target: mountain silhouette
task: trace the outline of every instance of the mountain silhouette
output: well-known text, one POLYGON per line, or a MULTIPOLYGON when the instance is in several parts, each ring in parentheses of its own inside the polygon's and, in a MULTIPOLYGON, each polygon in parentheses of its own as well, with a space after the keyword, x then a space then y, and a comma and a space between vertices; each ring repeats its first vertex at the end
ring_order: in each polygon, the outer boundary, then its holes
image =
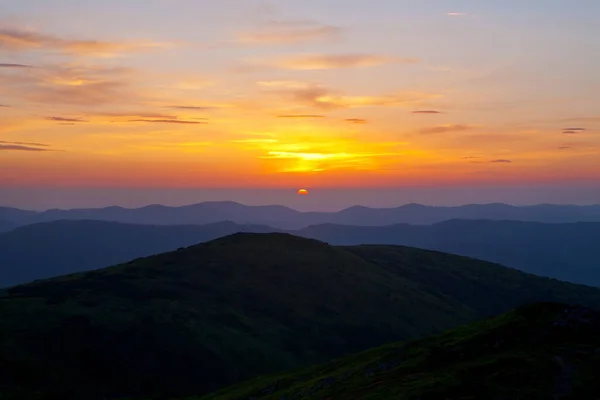
POLYGON ((0 208, 0 218, 17 225, 23 225, 60 220, 84 220, 88 219, 138 224, 171 225, 207 224, 225 221, 230 221, 241 224, 255 224, 266 225, 281 229, 300 229, 311 225, 327 223, 368 226, 379 226, 402 223, 419 224, 431 224, 452 219, 472 219, 511 220, 558 223, 573 222, 600 222, 600 205, 588 206, 556 205, 515 206, 503 204, 467 205, 455 207, 438 207, 410 204, 394 208, 372 208, 361 206, 352 207, 336 212, 302 212, 283 206, 249 206, 230 201, 228 202, 208 202, 179 207, 173 207, 154 205, 133 209, 114 207, 91 209, 51 210, 36 212, 5 208, 0 208))

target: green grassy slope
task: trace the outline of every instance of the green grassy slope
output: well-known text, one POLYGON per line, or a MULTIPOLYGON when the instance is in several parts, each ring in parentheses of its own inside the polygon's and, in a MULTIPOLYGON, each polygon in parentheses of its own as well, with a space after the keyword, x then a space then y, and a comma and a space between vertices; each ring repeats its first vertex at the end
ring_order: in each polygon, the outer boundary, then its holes
POLYGON ((0 392, 2 400, 17 398, 39 399, 62 398, 91 400, 146 396, 173 397, 205 393, 254 376, 313 364, 389 342, 421 337, 532 301, 562 301, 600 307, 600 290, 533 276, 480 261, 415 249, 391 246, 337 247, 285 234, 237 234, 203 244, 101 270, 42 281, 9 289, 0 298, 0 392))
POLYGON ((370 400, 395 399, 401 400, 478 399, 581 399, 597 399, 600 395, 600 383, 597 378, 597 370, 600 365, 600 311, 586 308, 550 303, 538 303, 516 309, 503 315, 452 330, 441 335, 412 342, 390 344, 328 363, 285 374, 255 379, 201 398, 204 400, 283 400, 309 399, 347 400, 351 399, 370 400))

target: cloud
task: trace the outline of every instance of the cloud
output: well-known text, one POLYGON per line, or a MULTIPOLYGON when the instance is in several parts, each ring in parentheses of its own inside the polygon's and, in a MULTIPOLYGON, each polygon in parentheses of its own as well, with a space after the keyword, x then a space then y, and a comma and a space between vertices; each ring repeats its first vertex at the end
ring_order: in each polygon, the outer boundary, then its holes
POLYGON ((141 95, 133 85, 139 75, 137 71, 126 68, 63 64, 31 69, 9 76, 0 75, 0 85, 6 95, 36 103, 65 104, 76 106, 99 106, 130 101, 141 101, 141 95))
POLYGON ((0 108, 10 108, 11 106, 3 104, 0 104, 0 108))
POLYGON ((557 149, 561 150, 571 149, 571 146, 562 146, 557 149))
POLYGON ((445 15, 453 17, 458 17, 465 16, 468 14, 464 12, 449 12, 445 15))
POLYGON ((86 120, 76 118, 72 118, 56 117, 46 117, 45 119, 47 120, 59 122, 69 122, 73 123, 78 122, 89 122, 86 120))
POLYGON ((129 96, 124 89, 126 84, 116 81, 106 81, 86 84, 77 86, 62 85, 52 86, 45 86, 36 91, 28 96, 28 100, 41 103, 62 103, 76 105, 99 106, 114 103, 124 99, 122 96, 129 96))
POLYGON ((14 142, 4 141, 0 141, 1 144, 6 144, 23 145, 27 146, 44 147, 50 147, 50 145, 41 143, 33 142, 14 142))
POLYGON ((45 144, 33 142, 18 142, 0 141, 0 151, 16 151, 35 152, 39 152, 56 151, 47 148, 51 146, 45 144))
POLYGON ((0 68, 17 68, 15 69, 24 68, 33 68, 33 66, 24 64, 6 63, 0 63, 0 68))
POLYGON ((278 118, 298 118, 302 119, 321 118, 325 118, 325 116, 324 115, 304 114, 300 114, 296 115, 279 115, 278 118))
POLYGON ((273 88, 294 89, 302 89, 307 87, 308 85, 307 83, 298 81, 260 81, 256 84, 265 88, 273 88))
POLYGON ((208 118, 195 118, 181 119, 176 115, 151 112, 99 112, 97 113, 86 113, 91 122, 129 123, 146 123, 169 124, 194 125, 195 124, 207 124, 208 118))
POLYGON ((0 151, 24 151, 35 152, 39 152, 52 151, 48 149, 34 147, 18 145, 13 145, 9 144, 9 145, 0 144, 0 151))
POLYGON ((160 48, 168 46, 169 44, 153 42, 125 42, 121 43, 96 40, 88 40, 68 39, 62 38, 47 34, 32 31, 10 28, 0 28, 0 50, 17 51, 27 51, 45 49, 51 49, 59 51, 66 54, 84 56, 89 56, 112 57, 122 53, 127 53, 141 51, 156 48, 160 48))
POLYGON ((416 59, 394 57, 372 54, 337 54, 329 55, 307 54, 295 56, 276 58, 268 60, 264 60, 250 61, 248 65, 251 67, 269 67, 292 70, 323 70, 347 68, 361 68, 377 66, 390 63, 408 64, 420 62, 416 59))
POLYGON ((442 114, 442 112, 434 110, 416 110, 411 112, 413 113, 411 114, 442 114))
POLYGON ((353 118, 349 118, 351 119, 346 119, 345 121, 350 123, 357 124, 363 124, 367 123, 367 120, 365 119, 353 118))
POLYGON ((329 39, 338 37, 341 33, 342 29, 338 27, 328 25, 324 25, 313 21, 272 21, 264 25, 253 31, 240 33, 237 37, 237 42, 245 44, 256 44, 260 45, 269 44, 289 44, 306 42, 329 39))
POLYGON ((563 134, 576 134, 581 133, 588 130, 587 129, 587 128, 576 127, 573 127, 569 128, 564 128, 562 131, 563 134))
POLYGON ((477 128, 477 126, 470 125, 464 124, 447 124, 443 125, 440 125, 432 127, 422 129, 419 133, 426 134, 435 134, 451 132, 459 132, 471 130, 477 128))
POLYGON ((101 113, 95 114, 96 116, 107 117, 111 117, 129 119, 166 119, 171 120, 179 118, 174 115, 163 114, 159 113, 145 112, 107 112, 105 113, 101 113))
MULTIPOLYGON (((507 164, 512 163, 512 161, 507 159, 492 159, 494 160, 484 161, 469 161, 469 163, 476 164, 507 164)), ((473 160, 481 159, 483 157, 472 156, 468 156, 470 157, 462 157, 462 159, 473 160)))
POLYGON ((129 122, 137 122, 152 123, 173 124, 205 124, 208 122, 200 121, 190 121, 186 120, 168 119, 136 119, 132 120, 129 120, 129 122))
POLYGON ((213 106, 179 106, 175 105, 177 106, 169 106, 166 108, 185 110, 203 111, 207 111, 217 109, 217 107, 213 106))
POLYGON ((369 107, 398 107, 412 105, 417 102, 439 97, 440 95, 417 92, 401 92, 377 96, 351 96, 320 86, 309 84, 303 84, 290 87, 283 86, 282 88, 277 88, 269 92, 282 96, 295 103, 315 108, 328 110, 369 107))

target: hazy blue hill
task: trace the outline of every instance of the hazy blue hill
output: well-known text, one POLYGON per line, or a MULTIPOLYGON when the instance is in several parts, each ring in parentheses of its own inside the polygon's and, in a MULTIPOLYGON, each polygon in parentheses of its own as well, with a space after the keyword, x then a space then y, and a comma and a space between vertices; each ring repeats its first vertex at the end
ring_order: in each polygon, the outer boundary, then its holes
POLYGON ((497 203, 497 204, 479 204, 450 207, 426 206, 418 204, 409 204, 394 208, 384 208, 352 207, 332 214, 327 222, 340 224, 370 226, 378 226, 401 223, 416 224, 432 224, 452 219, 472 219, 509 220, 556 223, 565 222, 595 221, 600 223, 600 206, 539 205, 531 206, 515 206, 497 203))
POLYGON ((352 207, 338 212, 302 212, 286 207, 273 205, 267 206, 249 206, 233 202, 207 202, 179 207, 170 207, 159 205, 150 205, 142 208, 130 209, 119 207, 112 207, 93 209, 49 210, 40 213, 5 208, 0 210, 0 218, 20 225, 61 220, 84 220, 88 219, 137 224, 172 225, 206 224, 224 221, 231 221, 236 223, 269 225, 281 229, 300 229, 311 225, 327 223, 368 226, 379 226, 402 223, 419 224, 431 224, 452 219, 470 219, 513 220, 556 223, 577 222, 600 222, 600 206, 540 205, 519 207, 503 204, 468 205, 455 207, 437 207, 414 204, 409 204, 393 208, 372 208, 361 206, 352 207))
POLYGON ((7 207, 0 207, 0 220, 12 223, 16 225, 27 224, 34 220, 39 214, 38 212, 7 207))
POLYGON ((590 223, 552 224, 516 221, 462 220, 451 220, 429 226, 397 225, 381 227, 368 227, 333 225, 331 224, 314 226, 298 231, 299 235, 326 241, 332 244, 354 245, 359 244, 399 244, 463 255, 495 262, 541 276, 547 276, 571 282, 600 286, 600 248, 597 241, 600 236, 600 223, 590 223))
POLYGON ((600 289, 563 283, 471 259, 406 247, 386 246, 333 247, 322 242, 284 234, 256 234, 240 233, 198 245, 100 270, 52 279, 8 289, 0 300, 0 392, 5 398, 50 399, 110 399, 122 397, 172 397, 202 394, 254 376, 321 362, 393 341, 420 337, 534 301, 562 301, 600 307, 600 289))
POLYGON ((600 362, 600 311, 561 304, 541 303, 522 307, 496 317, 452 330, 441 335, 412 342, 390 344, 325 364, 287 373, 252 380, 202 398, 202 400, 247 400, 314 399, 345 400, 349 399, 376 400, 388 399, 415 400, 462 399, 469 400, 492 399, 524 399, 533 400, 566 399, 592 400, 600 397, 600 383, 596 377, 600 362))
POLYGON ((30 225, 19 228, 0 236, 0 287, 4 287, 50 277, 96 269, 132 260, 132 259, 170 251, 238 232, 269 232, 274 230, 268 227, 248 225, 240 225, 229 222, 223 222, 200 226, 191 225, 167 226, 135 225, 101 221, 83 220, 81 221, 59 221, 30 225))
POLYGON ((29 215, 25 218, 21 218, 17 221, 22 224, 45 222, 60 220, 96 220, 134 224, 171 225, 209 224, 225 221, 231 221, 241 224, 261 224, 292 228, 298 226, 303 226, 303 220, 309 223, 316 223, 328 217, 326 213, 302 213, 293 209, 277 205, 269 206, 249 206, 229 201, 227 202, 208 202, 178 207, 171 207, 160 205, 151 205, 139 208, 131 209, 119 207, 112 207, 92 209, 49 210, 29 215))
POLYGON ((0 233, 8 232, 16 227, 16 225, 8 221, 7 221, 0 219, 0 233))
MULTIPOLYGON (((363 227, 328 224, 312 226, 302 230, 289 232, 300 236, 317 239, 336 245, 379 244, 397 244, 447 252, 495 262, 541 276, 547 276, 571 282, 600 286, 600 247, 596 244, 600 233, 600 223, 549 224, 513 221, 453 220, 429 226, 404 224, 378 227, 363 227)), ((257 225, 239 225, 229 222, 201 225, 159 226, 125 224, 97 221, 59 221, 25 226, 0 236, 0 287, 58 275, 95 269, 191 245, 236 232, 272 232, 278 229, 257 225)))

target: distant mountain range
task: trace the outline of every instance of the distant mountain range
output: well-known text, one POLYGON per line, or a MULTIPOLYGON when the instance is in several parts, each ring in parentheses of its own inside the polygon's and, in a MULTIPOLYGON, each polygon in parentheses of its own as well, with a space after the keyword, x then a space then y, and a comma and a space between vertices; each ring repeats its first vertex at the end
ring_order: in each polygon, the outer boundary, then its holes
MULTIPOLYGON (((399 246, 331 246, 322 242, 286 234, 261 234, 239 233, 201 244, 95 271, 41 281, 0 291, 0 394, 3 399, 69 400, 158 399, 189 398, 259 375, 327 361, 390 342, 413 339, 504 312, 521 305, 538 302, 562 302, 589 307, 600 307, 600 289, 538 277, 470 258, 399 246)), ((415 389, 429 381, 429 389, 445 388, 477 371, 479 377, 499 378, 498 387, 523 381, 519 371, 525 370, 529 376, 550 376, 561 363, 547 357, 563 356, 565 364, 587 366, 579 360, 597 355, 597 331, 582 330, 580 323, 571 332, 571 342, 550 339, 552 323, 545 323, 543 313, 511 315, 438 339, 425 339, 407 354, 415 389), (443 367, 444 359, 448 363, 463 360, 460 368, 443 367), (436 351, 435 342, 447 343, 442 352, 436 351), (561 348, 546 348, 540 357, 537 352, 545 344, 561 348), (433 353, 419 355, 420 348, 433 353)), ((287 392, 281 393, 271 380, 262 380, 276 397, 265 397, 265 392, 247 394, 248 386, 228 391, 225 399, 290 398, 287 392)), ((369 360, 378 361, 374 351, 343 361, 351 374, 369 360)), ((318 384, 294 375, 277 384, 295 386, 318 384)), ((367 382, 370 398, 399 398, 374 396, 382 383, 367 382)), ((371 377, 363 372, 362 377, 351 376, 352 389, 371 377)), ((578 379, 593 376, 598 370, 576 370, 578 379)), ((365 398, 359 388, 348 397, 336 396, 340 399, 365 398)), ((550 314, 559 321, 570 318, 560 310, 550 314)), ((416 396, 409 399, 459 398, 455 397, 416 396)), ((527 387, 536 387, 537 381, 527 381, 527 387)), ((334 363, 331 372, 342 372, 334 363)), ((81 241, 72 243, 74 252, 81 241)), ((325 399, 319 394, 311 398, 325 399)))
POLYGON ((313 226, 297 231, 299 235, 325 241, 332 244, 354 245, 359 244, 398 244, 462 255, 494 262, 541 276, 546 276, 577 283, 600 286, 600 223, 587 222, 581 223, 545 223, 514 221, 468 220, 450 220, 427 226, 419 226, 402 224, 380 227, 365 227, 334 225, 333 224, 313 226))
MULTIPOLYGON (((451 220, 428 226, 402 224, 378 227, 366 227, 325 224, 288 232, 299 236, 321 240, 334 245, 387 244, 404 245, 452 253, 498 263, 527 272, 571 282, 600 287, 600 247, 597 242, 600 237, 600 223, 559 223, 553 224, 512 221, 451 220)), ((39 279, 95 269, 188 246, 238 232, 283 232, 278 229, 261 225, 239 225, 232 222, 223 222, 205 225, 185 225, 171 226, 126 224, 100 221, 56 221, 25 226, 0 235, 0 288, 39 279)))
POLYGON ((36 223, 60 220, 81 220, 86 219, 126 223, 160 225, 207 224, 225 221, 230 221, 240 224, 257 224, 266 225, 281 229, 300 229, 311 225, 327 223, 364 226, 379 226, 402 223, 417 224, 431 224, 453 219, 517 220, 522 221, 557 223, 580 222, 600 222, 600 205, 583 206, 565 205, 552 205, 514 206, 502 204, 467 205, 455 207, 439 207, 410 204, 395 208, 372 208, 357 206, 337 212, 302 212, 283 206, 248 206, 233 202, 207 202, 187 206, 173 207, 153 205, 135 209, 116 207, 93 209, 51 210, 40 212, 28 211, 11 208, 0 208, 0 220, 19 226, 36 223))

